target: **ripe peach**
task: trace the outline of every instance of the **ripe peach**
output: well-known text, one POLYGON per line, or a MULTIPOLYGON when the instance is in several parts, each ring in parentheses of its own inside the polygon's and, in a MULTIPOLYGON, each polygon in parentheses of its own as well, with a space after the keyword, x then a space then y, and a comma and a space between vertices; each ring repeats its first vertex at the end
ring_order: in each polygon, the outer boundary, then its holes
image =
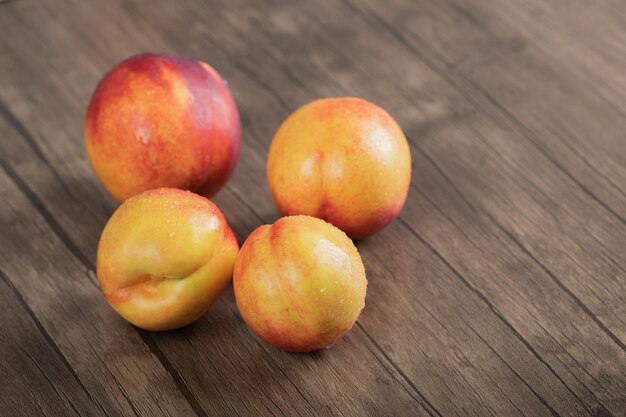
POLYGON ((363 238, 374 233, 386 225, 398 215, 406 200, 411 174, 411 160, 410 151, 406 138, 395 120, 384 110, 369 102, 356 98, 333 98, 314 101, 294 112, 282 123, 272 142, 267 163, 267 176, 273 198, 282 215, 304 214, 321 218, 340 228, 352 238, 363 238))
POLYGON ((108 302, 120 315, 133 324, 147 330, 168 330, 184 326, 194 321, 204 314, 230 281, 238 248, 238 244, 222 213, 215 205, 205 198, 187 191, 163 188, 144 192, 129 199, 117 209, 103 230, 98 247, 97 262, 97 274, 100 286, 108 302))
POLYGON ((85 127, 85 142, 88 156, 95 172, 109 192, 120 201, 146 190, 162 187, 188 189, 209 197, 218 192, 230 176, 239 154, 241 131, 237 107, 225 82, 215 70, 206 63, 179 56, 146 54, 133 57, 117 65, 101 80, 92 97, 87 111, 85 127))
POLYGON ((237 306, 244 320, 256 335, 271 345, 289 351, 307 352, 330 346, 354 325, 364 305, 367 283, 364 267, 358 251, 352 242, 342 231, 320 219, 307 216, 293 216, 279 219, 272 225, 265 225, 256 229, 244 243, 235 264, 233 283, 237 306))

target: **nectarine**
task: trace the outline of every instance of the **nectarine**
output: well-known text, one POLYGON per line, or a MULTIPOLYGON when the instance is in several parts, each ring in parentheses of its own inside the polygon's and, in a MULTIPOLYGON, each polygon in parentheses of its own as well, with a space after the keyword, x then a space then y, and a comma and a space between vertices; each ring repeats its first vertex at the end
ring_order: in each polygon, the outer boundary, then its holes
POLYGON ((111 194, 120 201, 146 190, 162 187, 172 187, 191 190, 208 197, 220 190, 230 176, 239 154, 241 131, 237 107, 225 82, 215 70, 206 63, 184 57, 171 55, 146 54, 132 57, 113 68, 100 82, 92 96, 87 112, 84 134, 88 157, 97 175, 111 194))
POLYGON ((98 247, 97 262, 97 275, 102 290, 108 302, 120 315, 133 324, 146 330, 167 330, 184 326, 194 321, 204 314, 230 281, 238 248, 238 244, 222 213, 215 205, 205 198, 187 191, 166 188, 147 191, 129 199, 116 210, 103 230, 98 247))
POLYGON ((363 238, 381 229, 398 215, 406 200, 411 174, 411 159, 409 146, 403 132, 393 118, 381 108, 365 100, 354 98, 334 98, 314 101, 292 113, 280 127, 272 141, 267 164, 267 174, 272 196, 282 215, 304 214, 321 218, 337 226, 353 238, 363 238))
POLYGON ((256 335, 268 343, 283 350, 303 352, 317 350, 331 345, 354 325, 364 305, 367 283, 364 267, 358 251, 350 239, 340 230, 325 221, 307 216, 282 217, 272 225, 264 225, 255 230, 244 243, 235 264, 233 283, 237 306, 244 320, 256 335))

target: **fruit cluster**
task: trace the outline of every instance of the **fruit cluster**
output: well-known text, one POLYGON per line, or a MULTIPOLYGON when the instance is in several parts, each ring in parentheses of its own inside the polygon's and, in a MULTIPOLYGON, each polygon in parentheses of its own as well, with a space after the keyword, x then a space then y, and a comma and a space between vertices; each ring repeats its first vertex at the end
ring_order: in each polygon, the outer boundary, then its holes
POLYGON ((92 96, 86 115, 85 144, 92 167, 108 191, 122 203, 112 216, 101 234, 97 258, 97 276, 106 300, 125 319, 144 330, 166 330, 185 326, 201 317, 233 279, 234 293, 241 316, 256 335, 273 346, 290 351, 311 351, 330 346, 353 326, 365 304, 367 282, 363 262, 352 240, 364 238, 380 230, 398 215, 407 197, 411 171, 410 148, 399 126, 388 113, 371 103, 357 98, 333 98, 314 101, 295 111, 281 125, 271 143, 267 164, 267 176, 272 198, 283 217, 271 225, 259 226, 240 247, 219 207, 207 200, 225 185, 236 164, 242 139, 239 114, 227 84, 209 64, 180 56, 147 54, 130 58, 113 68, 100 82, 92 96))

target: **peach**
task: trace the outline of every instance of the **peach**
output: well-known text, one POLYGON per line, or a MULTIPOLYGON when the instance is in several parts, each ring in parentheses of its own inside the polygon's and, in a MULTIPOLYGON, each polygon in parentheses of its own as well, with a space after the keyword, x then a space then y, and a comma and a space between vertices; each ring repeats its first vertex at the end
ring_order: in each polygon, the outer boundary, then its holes
POLYGON ((105 226, 100 239, 97 256, 97 274, 101 289, 110 305, 123 317, 136 326, 148 330, 168 330, 184 326, 194 321, 204 314, 230 281, 239 246, 222 213, 215 205, 205 198, 188 191, 162 188, 144 192, 129 199, 118 208, 105 226))
POLYGON ((411 174, 411 159, 409 146, 403 132, 393 118, 381 108, 367 101, 356 98, 332 98, 314 101, 297 110, 284 121, 273 138, 268 157, 267 170, 268 182, 274 201, 282 215, 302 214, 321 218, 340 228, 352 238, 364 238, 381 229, 398 215, 406 200, 411 174))
POLYGON ((350 239, 340 230, 325 221, 307 216, 282 217, 272 225, 265 225, 256 229, 243 244, 234 268, 233 283, 237 306, 244 320, 256 335, 269 344, 288 351, 304 352, 317 350, 329 346, 352 328, 364 306, 367 283, 364 267, 358 251, 350 239))
POLYGON ((239 154, 241 131, 238 110, 226 83, 215 70, 206 63, 179 56, 169 55, 146 54, 132 57, 113 68, 99 83, 92 97, 87 111, 84 134, 88 157, 95 172, 108 191, 120 201, 147 190, 162 187, 171 187, 191 190, 208 197, 217 193, 226 182, 234 168, 239 154))

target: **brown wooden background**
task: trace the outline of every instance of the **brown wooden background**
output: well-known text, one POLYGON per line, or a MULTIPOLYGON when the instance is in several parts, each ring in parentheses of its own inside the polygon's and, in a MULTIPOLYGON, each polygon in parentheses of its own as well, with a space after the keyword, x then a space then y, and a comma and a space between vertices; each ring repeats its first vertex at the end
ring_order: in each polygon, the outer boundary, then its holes
POLYGON ((622 0, 462 0, 222 1, 20 0, 0 4, 0 414, 6 416, 207 416, 220 415, 523 416, 626 416, 626 2, 622 0), (386 108, 400 123, 412 145, 413 175, 409 199, 400 218, 379 234, 358 244, 369 276, 367 303, 356 328, 331 349, 312 354, 286 354, 256 340, 239 318, 230 289, 198 323, 171 333, 147 333, 129 326, 109 308, 96 286, 94 264, 99 233, 116 206, 96 179, 87 162, 81 137, 86 104, 99 78, 116 63, 133 54, 148 51, 176 52, 209 62, 228 80, 239 105, 244 129, 242 154, 233 177, 215 200, 227 216, 241 243, 253 228, 278 218, 265 182, 265 161, 269 143, 280 122, 296 107, 319 97, 350 95, 366 98, 386 108))

